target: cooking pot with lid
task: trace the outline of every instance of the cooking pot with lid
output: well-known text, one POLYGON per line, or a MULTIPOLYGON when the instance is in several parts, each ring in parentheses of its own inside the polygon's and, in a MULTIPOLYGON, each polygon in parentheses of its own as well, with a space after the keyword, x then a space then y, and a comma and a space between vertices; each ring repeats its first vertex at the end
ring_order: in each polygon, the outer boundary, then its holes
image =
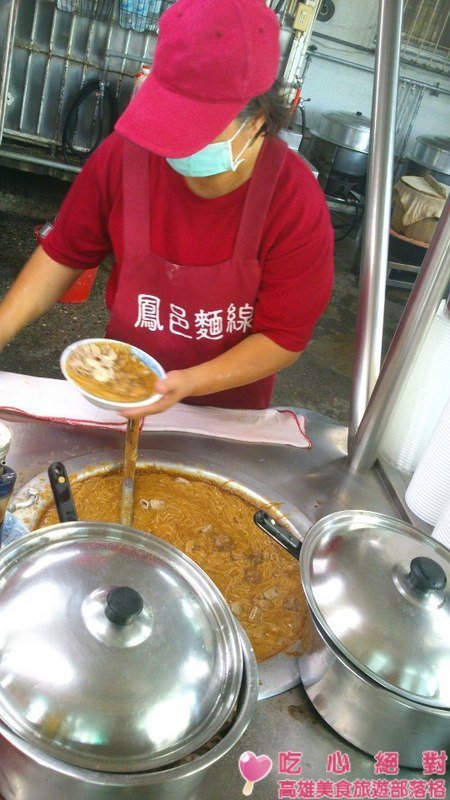
MULTIPOLYGON (((280 535, 284 546, 300 559, 301 578, 310 611, 299 664, 303 685, 316 710, 338 734, 372 756, 379 751, 399 752, 399 761, 403 766, 421 767, 423 750, 448 750, 450 746, 450 553, 445 547, 401 520, 367 511, 343 511, 328 515, 313 525, 300 548, 285 532, 280 535)), ((278 539, 281 532, 267 530, 278 539)))
POLYGON ((201 782, 206 771, 237 742, 250 721, 257 699, 257 670, 252 648, 214 584, 195 563, 167 542, 119 524, 71 522, 42 529, 18 539, 0 551, 0 792, 5 800, 46 800, 50 797, 93 800, 123 798, 187 800, 201 782))
POLYGON ((338 512, 316 523, 308 538, 300 572, 311 612, 306 652, 300 659, 300 670, 305 688, 316 709, 335 730, 358 747, 373 755, 380 750, 399 752, 399 763, 405 766, 421 767, 423 750, 446 750, 450 745, 450 684, 449 680, 450 638, 450 561, 447 549, 402 521, 369 512, 338 512))
POLYGON ((436 136, 419 136, 415 143, 411 159, 419 164, 427 167, 431 170, 450 176, 450 137, 436 136))
POLYGON ((322 113, 318 128, 314 134, 320 138, 340 146, 346 148, 362 153, 368 154, 370 143, 371 120, 360 112, 333 111, 322 113))
POLYGON ((319 170, 323 187, 328 194, 339 194, 339 190, 333 183, 327 184, 328 177, 342 179, 338 176, 343 176, 357 179, 356 187, 359 192, 363 187, 363 180, 367 173, 371 126, 371 121, 360 112, 352 113, 344 111, 322 113, 317 129, 313 134, 313 139, 310 157, 319 170))

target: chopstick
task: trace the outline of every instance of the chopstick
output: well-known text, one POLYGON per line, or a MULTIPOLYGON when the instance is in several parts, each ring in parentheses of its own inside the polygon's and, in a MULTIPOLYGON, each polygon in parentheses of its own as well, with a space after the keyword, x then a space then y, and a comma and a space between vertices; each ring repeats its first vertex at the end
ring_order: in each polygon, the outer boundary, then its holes
POLYGON ((128 526, 132 526, 134 513, 134 483, 137 455, 140 424, 140 419, 128 420, 125 443, 124 460, 122 488, 120 511, 120 519, 121 523, 128 526))

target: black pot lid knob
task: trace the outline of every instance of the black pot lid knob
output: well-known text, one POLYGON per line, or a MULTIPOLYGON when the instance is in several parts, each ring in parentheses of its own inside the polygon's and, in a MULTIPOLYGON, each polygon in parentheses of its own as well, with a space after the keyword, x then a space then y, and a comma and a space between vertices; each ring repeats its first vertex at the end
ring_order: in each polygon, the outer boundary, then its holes
POLYGON ((120 626, 124 626, 129 624, 141 614, 144 605, 142 597, 137 591, 130 587, 126 586, 118 586, 112 588, 107 594, 105 613, 108 619, 113 623, 120 626))
POLYGON ((406 579, 408 586, 422 593, 426 593, 445 589, 447 582, 445 571, 437 562, 432 559, 425 557, 415 557, 410 564, 410 572, 406 579))

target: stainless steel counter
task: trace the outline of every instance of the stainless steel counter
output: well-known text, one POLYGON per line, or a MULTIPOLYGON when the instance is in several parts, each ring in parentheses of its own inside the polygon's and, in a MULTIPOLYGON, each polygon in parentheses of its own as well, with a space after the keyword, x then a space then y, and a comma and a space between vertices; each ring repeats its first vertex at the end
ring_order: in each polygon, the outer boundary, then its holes
MULTIPOLYGON (((275 502, 280 500, 299 509, 311 523, 333 511, 356 508, 397 515, 396 509, 374 471, 366 475, 355 474, 346 468, 347 429, 318 413, 296 409, 307 416, 307 432, 313 443, 311 450, 271 445, 257 445, 186 434, 163 432, 141 434, 139 449, 155 452, 155 459, 162 455, 169 460, 209 470, 245 483, 250 489, 261 490, 275 502)), ((54 460, 66 460, 92 452, 94 461, 98 452, 110 453, 113 458, 123 448, 124 436, 121 432, 39 422, 3 412, 2 419, 12 432, 12 444, 8 461, 18 472, 18 487, 43 470, 54 460)))
MULTIPOLYGON (((295 515, 297 527, 303 525, 305 533, 309 524, 333 511, 359 508, 397 516, 400 515, 375 472, 356 475, 348 470, 345 459, 347 430, 315 412, 303 411, 307 418, 307 431, 313 443, 312 450, 266 445, 251 445, 199 436, 170 433, 143 433, 139 448, 154 452, 155 457, 210 470, 243 483, 251 489, 281 503, 290 516, 295 515)), ((254 796, 258 800, 303 796, 298 794, 279 794, 278 780, 321 779, 331 780, 412 779, 422 779, 422 771, 400 768, 399 775, 374 775, 374 759, 360 752, 335 735, 313 709, 302 686, 258 703, 257 711, 243 739, 208 779, 198 797, 204 800, 226 800, 242 796, 243 781, 238 770, 238 758, 246 750, 269 755, 275 764, 268 778, 255 785, 254 796), (278 755, 280 751, 303 752, 301 775, 278 774, 278 755), (352 771, 339 775, 326 773, 327 756, 338 750, 349 755, 352 771)), ((123 433, 36 422, 4 414, 2 419, 13 432, 9 463, 17 469, 19 486, 47 468, 53 460, 65 461, 88 453, 109 452, 116 457, 123 444, 123 433)))

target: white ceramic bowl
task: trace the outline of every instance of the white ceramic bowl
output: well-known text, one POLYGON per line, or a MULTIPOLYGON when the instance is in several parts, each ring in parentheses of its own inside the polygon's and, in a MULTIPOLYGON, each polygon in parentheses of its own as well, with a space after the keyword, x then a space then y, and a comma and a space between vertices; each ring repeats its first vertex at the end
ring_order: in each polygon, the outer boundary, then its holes
MULTIPOLYGON (((136 402, 126 402, 110 401, 96 396, 82 389, 76 381, 71 378, 67 372, 66 366, 69 356, 81 346, 89 344, 108 344, 115 343, 122 345, 127 344, 116 340, 101 338, 88 338, 73 343, 66 348, 61 355, 60 362, 61 370, 65 378, 90 402, 98 407, 112 411, 122 412, 136 410, 143 408, 161 399, 162 395, 158 394, 154 394, 147 398, 136 402)), ((132 345, 128 345, 132 354, 137 357, 155 373, 160 378, 164 378, 166 374, 162 366, 151 356, 142 350, 132 345)))

